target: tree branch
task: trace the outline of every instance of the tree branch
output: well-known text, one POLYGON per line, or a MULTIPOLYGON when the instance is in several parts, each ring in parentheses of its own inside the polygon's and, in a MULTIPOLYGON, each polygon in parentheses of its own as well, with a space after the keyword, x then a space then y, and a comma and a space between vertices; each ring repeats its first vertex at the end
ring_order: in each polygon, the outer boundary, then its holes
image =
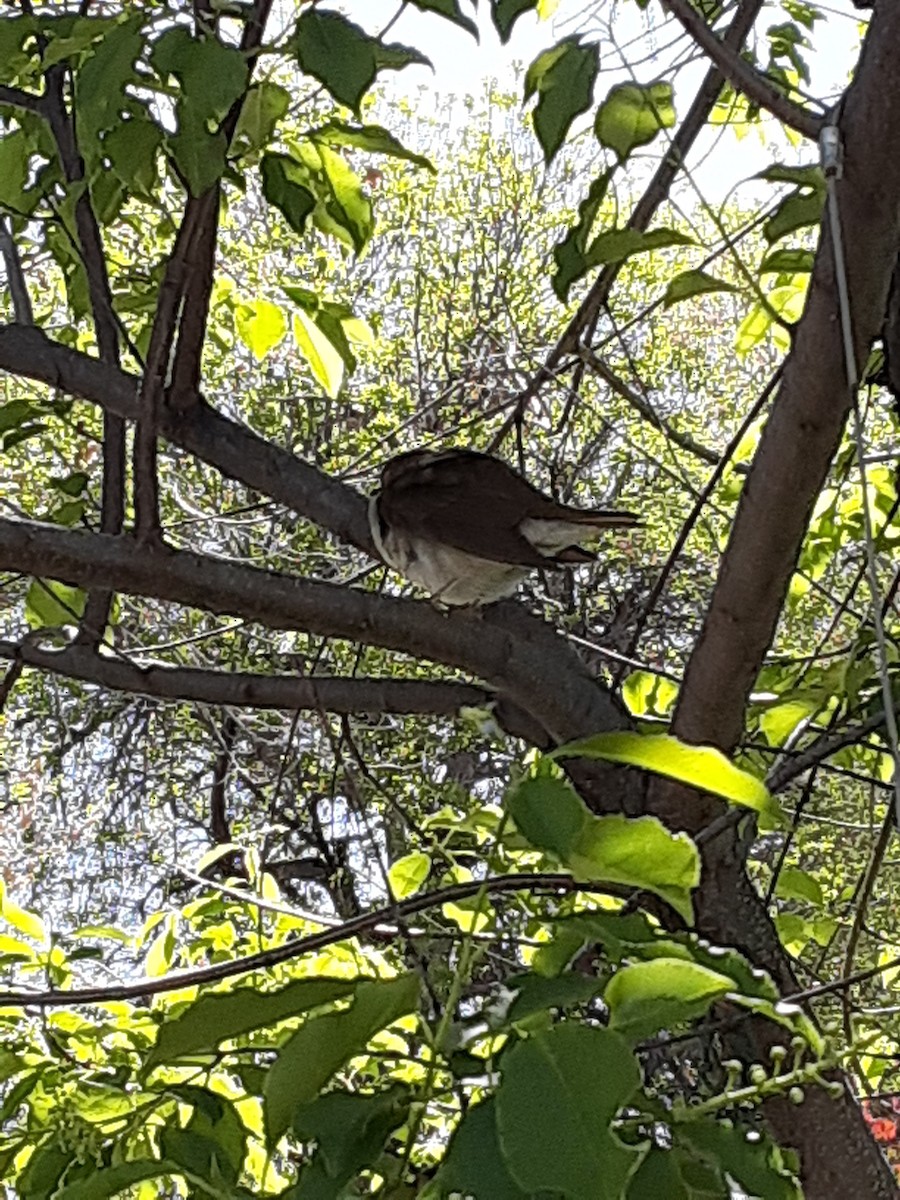
POLYGON ((21 260, 12 233, 10 223, 5 214, 0 214, 0 252, 3 260, 16 323, 29 326, 34 324, 33 311, 21 260))
POLYGON ((88 647, 73 644, 61 650, 52 650, 27 642, 0 641, 0 658, 105 688, 166 700, 182 700, 238 708, 326 711, 341 714, 405 714, 456 715, 465 706, 486 706, 494 699, 487 689, 452 681, 359 677, 305 677, 173 667, 158 663, 141 664, 99 655, 88 647))
POLYGON ((0 105, 6 105, 26 111, 32 112, 46 117, 44 97, 32 94, 16 87, 0 84, 0 105))
POLYGON ((666 420, 659 415, 652 405, 641 396, 614 372, 603 359, 590 350, 583 350, 580 355, 590 370, 604 380, 613 391, 627 402, 642 418, 650 423, 671 442, 710 465, 717 466, 721 456, 695 440, 690 434, 678 431, 666 420))
POLYGON ((259 952, 208 966, 173 972, 161 977, 150 977, 126 984, 54 991, 0 990, 0 1004, 5 1006, 51 1007, 138 999, 182 988, 220 981, 250 971, 261 971, 319 949, 363 935, 379 926, 389 925, 395 928, 409 916, 484 892, 492 895, 523 891, 534 893, 547 890, 578 891, 627 898, 631 890, 616 884, 580 882, 565 874, 522 873, 451 884, 434 892, 421 893, 350 919, 316 933, 291 940, 259 952))
POLYGON ((687 0, 660 0, 661 6, 674 16, 694 41, 715 65, 721 74, 734 88, 789 127, 802 135, 815 141, 825 120, 790 100, 748 62, 730 45, 713 31, 700 14, 687 0))
MULTIPOLYGON (((672 139, 670 148, 656 169, 650 182, 626 223, 626 228, 643 232, 647 230, 658 208, 667 199, 669 191, 696 139, 705 126, 721 90, 724 80, 719 68, 712 66, 707 73, 685 117, 672 139)), ((521 412, 524 406, 552 376, 565 357, 576 350, 586 331, 593 329, 624 265, 623 261, 611 263, 602 268, 562 335, 533 379, 516 399, 516 411, 521 412)), ((734 17, 721 42, 735 52, 739 51, 763 6, 763 0, 739 0, 734 17)), ((496 441, 515 422, 514 414, 504 425, 496 441)))
MULTIPOLYGON (((250 429, 221 415, 200 399, 188 411, 177 414, 160 413, 160 434, 227 476, 287 506, 348 543, 374 554, 363 498, 351 488, 253 433, 250 429)), ((0 324, 0 369, 30 378, 102 406, 105 411, 131 421, 137 420, 139 379, 125 371, 54 342, 38 329, 0 324)))
MULTIPOLYGON (((826 226, 822 231, 806 305, 784 368, 783 381, 750 468, 700 638, 688 664, 673 731, 690 742, 709 742, 728 752, 740 737, 746 700, 774 634, 812 510, 838 446, 851 403, 837 322, 838 314, 831 235, 826 226)), ((864 46, 856 78, 847 93, 841 117, 845 175, 837 186, 845 233, 857 361, 862 363, 881 326, 900 234, 900 77, 892 51, 900 41, 900 5, 877 6, 864 46)))
POLYGON ((460 668, 482 679, 532 717, 556 743, 628 724, 623 711, 594 681, 577 655, 552 628, 524 613, 516 603, 493 606, 485 614, 439 612, 429 603, 368 593, 343 586, 298 579, 160 545, 141 545, 132 539, 63 529, 31 522, 0 520, 0 568, 59 580, 82 588, 99 587, 262 622, 271 628, 297 630, 368 644, 460 668))

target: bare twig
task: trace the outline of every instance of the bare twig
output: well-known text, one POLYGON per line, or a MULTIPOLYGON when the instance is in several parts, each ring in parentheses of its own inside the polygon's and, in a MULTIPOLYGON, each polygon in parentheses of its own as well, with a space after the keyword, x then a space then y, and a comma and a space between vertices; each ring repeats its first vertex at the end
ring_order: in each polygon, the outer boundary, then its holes
POLYGON ((8 218, 4 215, 0 215, 0 251, 2 255, 16 323, 30 326, 34 324, 33 311, 25 277, 17 247, 13 238, 8 218))

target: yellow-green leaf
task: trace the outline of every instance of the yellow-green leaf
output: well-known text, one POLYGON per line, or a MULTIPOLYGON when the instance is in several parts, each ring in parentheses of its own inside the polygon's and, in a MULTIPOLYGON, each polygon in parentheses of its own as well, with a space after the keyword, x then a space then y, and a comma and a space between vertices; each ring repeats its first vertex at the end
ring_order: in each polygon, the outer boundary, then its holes
POLYGON ((316 379, 332 399, 336 398, 342 385, 344 374, 344 361, 332 343, 308 314, 301 310, 295 314, 293 326, 295 338, 316 379))
POLYGON ((645 735, 629 732, 615 732, 595 735, 566 745, 553 752, 551 757, 574 757, 593 758, 634 766, 660 774, 758 811, 773 808, 773 801, 764 783, 754 775, 738 767, 714 747, 689 745, 670 735, 645 735))
POLYGON ((427 878, 431 867, 431 857, 423 852, 413 852, 395 861, 390 867, 388 873, 390 883, 393 894, 396 899, 403 899, 419 891, 427 878))
POLYGON ((253 302, 239 305, 236 312, 236 324, 238 335, 257 360, 261 362, 275 346, 281 342, 287 330, 287 320, 281 308, 270 301, 258 300, 253 302))

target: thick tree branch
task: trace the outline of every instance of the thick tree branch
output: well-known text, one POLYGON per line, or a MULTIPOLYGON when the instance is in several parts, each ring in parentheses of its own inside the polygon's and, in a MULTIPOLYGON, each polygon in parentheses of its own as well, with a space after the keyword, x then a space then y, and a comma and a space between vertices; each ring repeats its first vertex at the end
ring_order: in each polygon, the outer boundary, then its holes
POLYGON ((429 603, 372 594, 337 585, 307 581, 158 545, 144 546, 129 538, 77 532, 37 523, 0 520, 0 569, 25 572, 83 587, 99 587, 263 622, 271 628, 297 630, 374 645, 462 669, 482 679, 532 717, 557 742, 626 724, 622 709, 596 684, 569 645, 547 625, 526 616, 516 604, 495 606, 494 612, 442 614, 429 603), (504 626, 514 622, 519 626, 514 633, 504 626))
POLYGON ((483 688, 451 681, 358 677, 305 677, 173 667, 157 663, 142 664, 100 655, 85 646, 71 645, 61 650, 50 650, 34 644, 0 640, 0 658, 109 689, 167 700, 180 700, 239 708, 324 711, 342 714, 405 714, 456 715, 463 706, 483 706, 492 702, 492 693, 483 688))
MULTIPOLYGON (((178 415, 162 412, 160 431, 171 443, 191 453, 225 475, 293 509, 346 542, 374 554, 363 498, 354 490, 253 433, 250 429, 220 414, 201 400, 178 415)), ((55 343, 38 329, 0 325, 0 369, 44 383, 103 407, 104 411, 131 421, 137 420, 139 378, 87 355, 55 343)))
MULTIPOLYGON (((842 433, 851 404, 841 346, 831 238, 826 226, 822 232, 806 306, 785 365, 783 381, 746 480, 703 629, 687 670, 675 721, 675 733, 689 741, 713 743, 728 752, 739 739, 747 697, 772 639, 811 514, 842 433)), ((847 256, 857 360, 862 362, 880 329, 900 234, 900 81, 893 49, 900 43, 900 5, 881 5, 875 10, 854 82, 847 94, 840 123, 844 147, 844 176, 838 185, 847 256)))
POLYGON ((718 36, 688 0, 660 0, 663 8, 673 15, 724 77, 735 89, 790 128, 812 140, 817 139, 824 120, 790 100, 736 51, 725 39, 718 36))

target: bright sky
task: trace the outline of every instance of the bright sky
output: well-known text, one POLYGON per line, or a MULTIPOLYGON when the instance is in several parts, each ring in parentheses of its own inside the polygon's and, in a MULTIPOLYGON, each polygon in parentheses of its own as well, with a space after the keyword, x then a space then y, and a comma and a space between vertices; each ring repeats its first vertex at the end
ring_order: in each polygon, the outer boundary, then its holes
MULTIPOLYGON (((629 77, 621 67, 623 56, 636 63, 635 76, 644 83, 663 73, 669 60, 666 50, 677 29, 650 29, 648 18, 635 3, 600 3, 585 6, 584 0, 561 0, 553 18, 541 23, 532 12, 519 18, 508 46, 502 46, 488 16, 488 4, 482 3, 479 10, 480 44, 464 31, 438 17, 407 7, 389 33, 388 40, 414 45, 430 58, 436 70, 414 66, 388 76, 388 85, 399 94, 415 98, 422 86, 445 95, 480 95, 485 81, 494 77, 502 89, 517 90, 514 63, 527 66, 538 53, 577 28, 585 28, 584 37, 601 39, 601 74, 596 91, 598 101, 611 85, 629 77), (605 24, 613 13, 613 31, 622 55, 612 47, 605 24)), ((739 180, 749 178, 774 160, 811 162, 816 152, 808 144, 794 150, 771 123, 765 130, 754 130, 741 142, 730 132, 721 137, 714 150, 711 136, 695 150, 696 180, 708 200, 719 203, 739 180)), ((827 14, 810 36, 816 51, 806 53, 813 77, 808 91, 814 97, 831 98, 842 89, 858 53, 858 14, 850 0, 837 0, 822 9, 827 14)), ((385 28, 397 11, 396 0, 347 0, 340 6, 371 33, 385 28)), ((687 108, 707 63, 699 60, 676 79, 676 109, 681 115, 687 108)), ((765 10, 757 27, 763 30, 788 19, 783 9, 775 5, 765 10)), ((462 0, 462 9, 470 14, 471 6, 462 0)))

